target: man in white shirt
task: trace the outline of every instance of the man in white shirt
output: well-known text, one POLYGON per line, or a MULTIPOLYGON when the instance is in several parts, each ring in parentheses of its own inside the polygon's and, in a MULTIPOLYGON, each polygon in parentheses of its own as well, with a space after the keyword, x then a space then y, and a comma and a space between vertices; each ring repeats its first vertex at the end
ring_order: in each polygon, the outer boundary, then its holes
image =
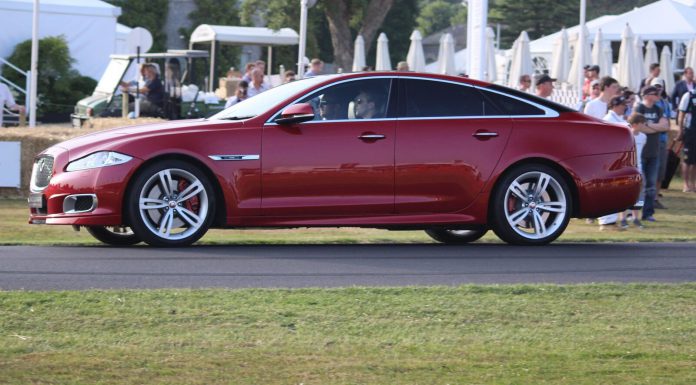
POLYGON ((20 112, 25 112, 24 106, 16 104, 16 103, 9 89, 4 83, 0 83, 0 127, 2 127, 3 122, 4 108, 6 105, 9 109, 20 112))
POLYGON ((607 113, 609 101, 614 97, 620 95, 620 87, 617 80, 608 76, 605 76, 600 81, 600 85, 601 93, 599 97, 588 102, 584 109, 584 113, 602 120, 607 113))
POLYGON ((269 89, 268 85, 264 81, 264 75, 262 71, 257 68, 252 71, 251 75, 252 81, 248 88, 247 92, 247 96, 250 98, 263 92, 269 89))

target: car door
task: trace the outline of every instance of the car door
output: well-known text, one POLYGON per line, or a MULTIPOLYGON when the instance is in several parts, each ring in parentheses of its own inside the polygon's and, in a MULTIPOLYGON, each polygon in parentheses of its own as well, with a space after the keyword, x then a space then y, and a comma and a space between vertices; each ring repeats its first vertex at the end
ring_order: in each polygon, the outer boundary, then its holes
POLYGON ((314 107, 315 119, 301 124, 283 125, 270 122, 263 127, 262 162, 262 214, 268 216, 355 216, 392 214, 394 210, 394 150, 396 121, 394 115, 395 103, 390 101, 392 79, 388 77, 353 79, 325 87, 301 99, 297 103, 308 103, 314 107), (369 116, 362 109, 366 106, 371 107, 369 116))
POLYGON ((509 116, 499 116, 491 110, 486 115, 486 104, 480 91, 471 85, 438 79, 405 77, 399 80, 403 95, 400 100, 395 153, 395 207, 398 214, 450 213, 463 210, 479 195, 501 156, 511 130, 512 123, 509 116))

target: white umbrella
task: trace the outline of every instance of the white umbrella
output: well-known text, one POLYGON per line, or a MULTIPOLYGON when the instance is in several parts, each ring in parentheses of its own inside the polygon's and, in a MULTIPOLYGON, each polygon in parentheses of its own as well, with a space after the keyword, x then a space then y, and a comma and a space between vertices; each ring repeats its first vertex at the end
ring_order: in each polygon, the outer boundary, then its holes
POLYGON ((366 65, 365 50, 365 44, 362 35, 358 35, 355 40, 354 47, 354 53, 352 71, 355 72, 362 71, 366 65))
POLYGON ((695 65, 696 67, 696 39, 692 39, 690 43, 688 43, 687 48, 685 59, 685 63, 684 68, 689 67, 694 68, 695 65))
POLYGON ((639 62, 636 59, 634 35, 629 25, 627 24, 622 34, 622 38, 620 48, 618 60, 618 68, 616 78, 621 85, 629 87, 632 91, 639 91, 639 84, 641 80, 641 75, 638 68, 642 66, 642 61, 639 62), (634 61, 639 63, 639 66, 633 65, 634 61))
POLYGON ((636 35, 634 41, 634 53, 635 57, 631 64, 637 67, 637 69, 640 75, 641 80, 645 78, 648 72, 643 64, 644 62, 644 58, 643 49, 644 45, 643 41, 640 36, 636 35))
POLYGON ((389 54, 388 39, 385 33, 380 33, 378 40, 376 55, 376 60, 375 71, 388 71, 392 70, 391 62, 389 54))
POLYGON ((530 50, 528 34, 523 30, 520 35, 513 45, 508 82, 509 87, 516 87, 521 75, 533 75, 534 71, 530 50))
POLYGON ((497 70, 495 48, 494 42, 495 38, 495 33, 491 27, 487 27, 486 33, 487 33, 486 47, 487 59, 486 80, 490 82, 495 82, 497 79, 497 70))
POLYGON ((580 75, 579 70, 590 63, 591 59, 591 52, 589 38, 589 32, 586 26, 582 32, 584 35, 584 43, 581 48, 579 44, 580 38, 579 32, 577 35, 574 46, 573 59, 570 67, 570 71, 568 77, 568 82, 574 86, 577 91, 583 87, 584 77, 580 75))
POLYGON ((570 55, 568 37, 566 29, 564 27, 554 45, 552 55, 552 59, 550 73, 550 77, 558 79, 559 82, 566 82, 568 78, 568 73, 570 69, 570 55))
POLYGON ((611 65, 612 67, 611 49, 610 45, 603 39, 601 28, 596 32, 591 54, 592 60, 592 64, 599 66, 600 70, 600 77, 605 76, 611 76, 611 65), (608 46, 608 56, 606 50, 608 46))
POLYGON ((674 88, 675 83, 674 80, 674 75, 672 65, 672 60, 671 51, 668 45, 665 45, 662 50, 660 58, 661 78, 663 78, 665 82, 665 91, 669 94, 674 88))
POLYGON ((454 44, 454 39, 450 33, 446 33, 441 37, 438 58, 438 73, 452 75, 456 75, 455 55, 454 44))
POLYGON ((649 68, 651 64, 659 62, 658 51, 654 41, 650 40, 646 46, 644 61, 644 65, 645 73, 649 73, 649 68))
POLYGON ((411 42, 407 56, 407 62, 411 71, 420 72, 425 71, 425 57, 422 44, 422 35, 418 30, 414 30, 410 37, 411 42))
POLYGON ((613 51, 610 44, 605 44, 602 50, 603 54, 603 59, 602 61, 606 67, 606 69, 600 65, 600 69, 602 76, 613 76, 613 51))

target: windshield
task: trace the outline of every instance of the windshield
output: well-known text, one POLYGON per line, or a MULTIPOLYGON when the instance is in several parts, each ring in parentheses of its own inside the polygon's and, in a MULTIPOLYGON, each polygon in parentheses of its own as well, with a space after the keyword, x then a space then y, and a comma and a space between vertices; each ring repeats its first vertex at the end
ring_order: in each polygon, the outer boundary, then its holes
POLYGON ((128 59, 120 59, 112 58, 109 63, 106 70, 99 81, 95 91, 110 95, 113 93, 121 80, 130 62, 128 59))
POLYGON ((210 117, 211 120, 239 120, 251 118, 259 115, 278 105, 278 104, 295 95, 327 80, 329 76, 318 76, 284 84, 249 98, 230 107, 210 117))

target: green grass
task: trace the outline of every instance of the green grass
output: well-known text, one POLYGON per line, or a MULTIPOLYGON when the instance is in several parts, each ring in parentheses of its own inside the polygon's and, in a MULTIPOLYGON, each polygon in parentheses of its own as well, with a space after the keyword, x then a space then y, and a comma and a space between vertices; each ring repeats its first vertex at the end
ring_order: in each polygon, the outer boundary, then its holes
POLYGON ((477 286, 418 288, 371 288, 276 290, 172 290, 60 292, 0 292, 0 384, 446 384, 696 384, 696 285, 600 285, 565 286, 545 285, 477 286))
MULTIPOLYGON (((568 228, 558 241, 564 242, 638 242, 657 241, 662 242, 685 241, 696 241, 696 232, 693 227, 696 220, 696 194, 680 192, 682 181, 676 178, 672 184, 672 189, 664 191, 663 201, 669 210, 659 210, 655 215, 659 223, 645 223, 646 228, 641 230, 632 227, 626 232, 600 232, 598 225, 587 225, 584 220, 572 220, 568 228)), ((288 244, 328 243, 414 243, 433 242, 423 231, 395 231, 353 228, 313 228, 308 229, 274 230, 211 230, 200 242, 204 244, 252 244, 265 243, 288 244)), ((74 232, 70 226, 32 225, 27 224, 29 214, 25 200, 0 200, 0 245, 75 245, 98 244, 86 231, 74 232)), ((481 241, 486 242, 501 242, 493 233, 489 232, 481 241)))

